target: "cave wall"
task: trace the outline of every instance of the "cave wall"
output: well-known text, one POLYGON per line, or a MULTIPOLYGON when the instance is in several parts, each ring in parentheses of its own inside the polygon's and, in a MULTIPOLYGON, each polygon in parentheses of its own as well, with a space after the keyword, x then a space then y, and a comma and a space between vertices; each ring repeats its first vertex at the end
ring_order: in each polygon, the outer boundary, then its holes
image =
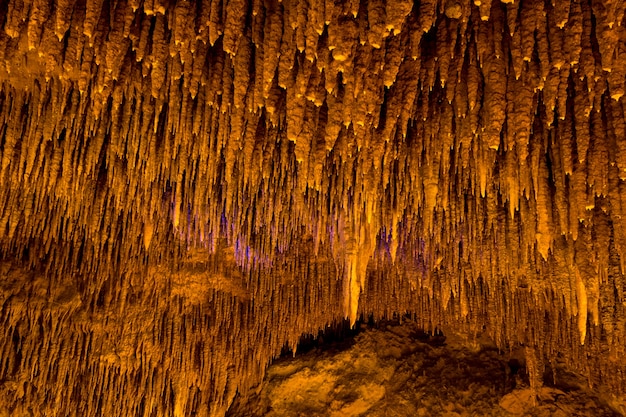
POLYGON ((343 320, 411 314, 426 327, 488 333, 502 348, 523 343, 536 384, 545 365, 559 359, 617 395, 624 394, 626 227, 626 3, 619 1, 409 1, 77 0, 14 0, 0 2, 0 313, 0 413, 7 415, 222 415, 237 392, 242 396, 262 378, 266 364, 287 344, 295 347, 299 337, 343 320))

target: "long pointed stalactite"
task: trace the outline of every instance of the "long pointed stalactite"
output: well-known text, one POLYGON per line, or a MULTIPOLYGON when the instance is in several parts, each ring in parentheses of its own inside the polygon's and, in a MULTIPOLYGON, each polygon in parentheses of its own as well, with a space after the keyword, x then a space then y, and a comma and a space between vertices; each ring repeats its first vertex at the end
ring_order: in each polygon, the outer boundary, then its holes
POLYGON ((0 415, 97 416, 223 416, 236 394, 244 396, 262 379, 267 365, 286 343, 295 348, 300 336, 345 319, 412 314, 427 329, 456 329, 472 334, 487 332, 501 348, 524 345, 533 383, 538 385, 544 368, 558 359, 616 395, 625 394, 626 304, 626 2, 618 0, 479 1, 455 0, 309 0, 8 0, 0 4, 0 415))

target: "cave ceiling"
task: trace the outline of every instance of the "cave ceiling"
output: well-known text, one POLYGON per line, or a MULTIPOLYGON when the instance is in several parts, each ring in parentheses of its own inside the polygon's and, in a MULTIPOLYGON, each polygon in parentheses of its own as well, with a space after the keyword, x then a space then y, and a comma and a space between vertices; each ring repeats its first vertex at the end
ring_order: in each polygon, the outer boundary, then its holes
POLYGON ((529 373, 536 376, 557 358, 617 395, 625 393, 626 305, 626 2, 618 0, 473 0, 308 0, 0 0, 0 411, 0 415, 97 416, 223 416, 237 392, 243 396, 262 379, 267 365, 287 345, 295 349, 300 337, 337 323, 411 315, 426 329, 453 329, 472 334, 486 333, 502 348, 521 344, 530 352, 529 373))

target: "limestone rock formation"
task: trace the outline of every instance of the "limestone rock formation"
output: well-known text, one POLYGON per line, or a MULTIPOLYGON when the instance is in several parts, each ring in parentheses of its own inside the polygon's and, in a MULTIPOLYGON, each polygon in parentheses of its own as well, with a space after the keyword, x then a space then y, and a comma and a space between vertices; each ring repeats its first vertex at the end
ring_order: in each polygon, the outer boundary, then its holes
POLYGON ((472 334, 486 330, 502 348, 522 344, 531 354, 532 382, 557 358, 617 395, 626 393, 626 135, 626 2, 615 0, 488 1, 450 0, 307 0, 8 0, 0 2, 0 345, 0 412, 6 415, 115 416, 224 415, 237 392, 244 397, 285 343, 295 347, 300 336, 344 319, 382 318, 409 311, 427 329, 452 328, 472 334))

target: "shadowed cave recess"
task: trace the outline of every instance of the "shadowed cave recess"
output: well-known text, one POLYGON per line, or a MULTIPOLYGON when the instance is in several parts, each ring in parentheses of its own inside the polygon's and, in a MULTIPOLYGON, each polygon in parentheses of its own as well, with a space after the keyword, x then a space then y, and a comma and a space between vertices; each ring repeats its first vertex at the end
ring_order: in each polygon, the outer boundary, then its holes
POLYGON ((421 330, 489 339, 501 352, 523 349, 529 388, 540 394, 546 372, 560 364, 618 403, 626 392, 626 2, 619 0, 307 0, 0 0, 0 416, 224 416, 231 405, 257 391, 271 361, 287 346, 294 350, 302 336, 365 318, 374 322, 410 315, 421 330))

